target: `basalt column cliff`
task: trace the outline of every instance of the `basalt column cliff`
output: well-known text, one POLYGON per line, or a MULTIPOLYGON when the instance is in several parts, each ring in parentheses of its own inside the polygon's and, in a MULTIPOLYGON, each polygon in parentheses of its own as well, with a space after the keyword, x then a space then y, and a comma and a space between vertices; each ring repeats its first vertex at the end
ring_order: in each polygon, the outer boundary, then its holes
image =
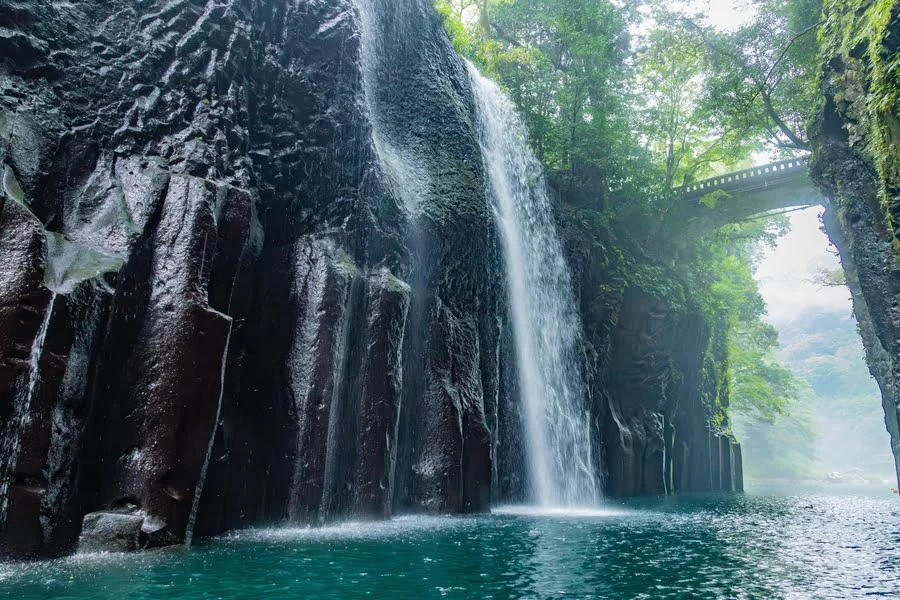
MULTIPOLYGON (((493 502, 527 499, 527 468, 515 336, 509 321, 505 267, 469 69, 452 49, 430 4, 424 0, 208 0, 69 3, 0 0, 0 551, 0 557, 50 556, 72 551, 78 542, 125 550, 178 543, 240 527, 285 522, 316 524, 348 518, 383 518, 402 512, 458 513, 488 510, 493 502)), ((708 334, 679 351, 674 327, 635 290, 612 298, 615 316, 597 325, 583 313, 587 329, 605 332, 605 352, 584 340, 584 390, 592 448, 588 466, 614 495, 666 491, 675 476, 680 489, 740 488, 729 440, 717 437, 709 426, 708 334), (628 375, 648 356, 678 352, 687 377, 666 394, 628 375)))

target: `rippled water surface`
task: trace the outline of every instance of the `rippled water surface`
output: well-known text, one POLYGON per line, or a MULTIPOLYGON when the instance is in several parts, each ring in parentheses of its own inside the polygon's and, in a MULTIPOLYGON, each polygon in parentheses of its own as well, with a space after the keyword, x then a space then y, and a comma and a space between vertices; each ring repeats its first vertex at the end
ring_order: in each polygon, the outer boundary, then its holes
POLYGON ((609 505, 603 510, 537 514, 524 509, 510 509, 491 516, 467 518, 403 518, 383 524, 351 524, 319 530, 282 529, 243 532, 202 544, 189 551, 179 549, 127 556, 89 555, 35 564, 0 564, 0 596, 19 598, 124 599, 275 598, 385 598, 411 600, 422 598, 833 598, 900 597, 900 498, 893 496, 803 494, 664 499, 609 505))

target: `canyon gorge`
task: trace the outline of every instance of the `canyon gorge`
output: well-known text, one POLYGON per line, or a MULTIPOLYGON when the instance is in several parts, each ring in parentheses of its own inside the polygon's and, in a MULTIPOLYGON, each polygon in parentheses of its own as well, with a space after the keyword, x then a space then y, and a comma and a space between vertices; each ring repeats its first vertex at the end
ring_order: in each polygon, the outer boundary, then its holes
MULTIPOLYGON (((55 557, 87 548, 129 550, 183 544, 237 529, 281 523, 315 525, 416 514, 484 513, 499 505, 591 506, 608 497, 743 491, 741 449, 728 428, 727 344, 724 324, 711 321, 685 284, 677 306, 620 274, 625 268, 667 269, 664 259, 647 255, 620 231, 600 236, 568 209, 580 200, 546 173, 528 145, 525 127, 505 93, 456 52, 429 0, 113 0, 102 2, 0 1, 0 559, 55 557)), ((825 224, 842 257, 870 366, 881 388, 895 459, 899 466, 900 289, 893 218, 900 193, 896 111, 867 109, 863 101, 875 83, 898 87, 897 71, 866 63, 845 42, 836 42, 822 81, 825 99, 813 137, 812 175, 828 202, 825 224), (875 135, 886 150, 871 158, 875 135)), ((876 42, 894 57, 900 34, 891 12, 892 30, 876 42)))

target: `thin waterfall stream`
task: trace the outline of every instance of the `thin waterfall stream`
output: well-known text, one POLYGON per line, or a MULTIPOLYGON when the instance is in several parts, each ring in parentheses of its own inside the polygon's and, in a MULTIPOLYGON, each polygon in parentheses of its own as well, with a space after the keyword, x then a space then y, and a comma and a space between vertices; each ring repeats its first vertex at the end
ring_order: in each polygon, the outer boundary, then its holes
POLYGON ((40 380, 40 363, 55 304, 57 293, 53 292, 34 340, 31 350, 27 383, 21 396, 15 405, 13 416, 4 436, 0 441, 0 527, 6 522, 9 505, 10 487, 13 483, 20 452, 22 434, 28 426, 30 419, 30 408, 40 380))
POLYGON ((224 316, 228 321, 228 330, 222 356, 218 402, 213 425, 199 477, 196 484, 186 529, 185 544, 188 548, 192 544, 196 520, 213 450, 222 410, 222 402, 225 390, 226 372, 230 342, 233 331, 233 321, 230 317, 224 316))
POLYGON ((552 208, 541 165, 528 146, 525 127, 510 101, 494 82, 486 78, 470 63, 469 70, 476 98, 483 156, 489 181, 489 195, 503 242, 510 314, 514 333, 532 500, 544 507, 592 504, 599 498, 599 485, 593 469, 589 416, 579 357, 580 321, 576 313, 570 275, 553 219, 552 208))
MULTIPOLYGON (((575 307, 568 268, 556 231, 542 167, 527 145, 526 129, 509 100, 494 83, 485 78, 470 64, 469 75, 476 95, 481 147, 488 182, 486 191, 502 234, 511 318, 514 332, 531 502, 544 507, 590 505, 600 497, 600 487, 593 467, 589 415, 584 405, 587 397, 580 366, 579 345, 581 326, 575 307)), ((394 140, 382 114, 384 74, 380 69, 384 31, 374 0, 356 0, 360 24, 360 61, 367 112, 371 123, 374 146, 396 195, 410 216, 410 226, 414 228, 422 200, 429 196, 430 183, 413 139, 394 140)))

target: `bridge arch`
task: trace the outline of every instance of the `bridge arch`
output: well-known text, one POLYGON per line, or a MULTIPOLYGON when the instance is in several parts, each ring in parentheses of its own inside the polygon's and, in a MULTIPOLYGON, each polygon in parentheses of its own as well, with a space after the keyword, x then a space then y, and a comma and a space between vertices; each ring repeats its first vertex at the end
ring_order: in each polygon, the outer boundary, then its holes
POLYGON ((813 183, 808 172, 808 157, 801 157, 772 163, 706 179, 686 187, 683 193, 683 214, 690 228, 701 234, 725 225, 746 220, 756 215, 779 209, 820 205, 825 205, 826 199, 813 183), (716 191, 725 193, 712 196, 716 191))

